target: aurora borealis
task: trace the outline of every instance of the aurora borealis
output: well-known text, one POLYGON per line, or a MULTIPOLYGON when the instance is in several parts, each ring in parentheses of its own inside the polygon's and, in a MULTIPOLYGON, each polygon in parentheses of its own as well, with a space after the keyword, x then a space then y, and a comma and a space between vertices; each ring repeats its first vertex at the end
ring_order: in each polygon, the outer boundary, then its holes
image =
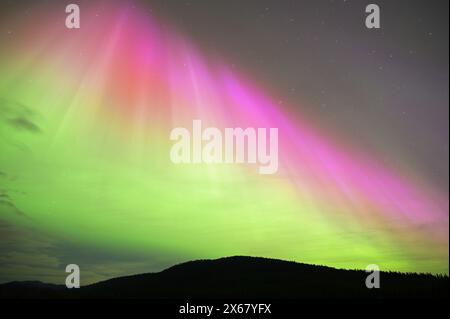
POLYGON ((390 165, 371 147, 365 148, 359 137, 327 126, 327 122, 302 110, 302 101, 280 102, 269 88, 219 54, 211 52, 137 1, 81 1, 81 29, 69 31, 64 25, 64 4, 50 3, 30 8, 33 19, 12 15, 1 21, 2 31, 13 26, 14 32, 2 36, 0 55, 0 275, 1 281, 31 279, 62 282, 66 263, 80 264, 83 283, 133 273, 154 271, 181 261, 236 255, 263 256, 343 268, 364 268, 369 264, 378 264, 382 270, 448 273, 448 190, 415 166, 410 165, 407 157, 396 158, 403 165, 390 165), (253 166, 222 164, 174 165, 169 158, 171 129, 178 126, 189 127, 196 118, 213 127, 276 127, 279 131, 279 169, 275 175, 259 175, 253 166))

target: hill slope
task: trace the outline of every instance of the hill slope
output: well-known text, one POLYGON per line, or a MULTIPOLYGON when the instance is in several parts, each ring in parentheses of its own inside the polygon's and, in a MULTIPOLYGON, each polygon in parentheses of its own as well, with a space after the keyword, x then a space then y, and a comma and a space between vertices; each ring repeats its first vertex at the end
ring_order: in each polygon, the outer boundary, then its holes
POLYGON ((365 285, 366 273, 360 270, 341 270, 328 267, 310 265, 273 259, 250 257, 230 257, 213 260, 205 260, 193 261, 174 266, 161 272, 115 278, 77 289, 66 289, 64 285, 53 285, 36 282, 14 282, 0 285, 0 298, 7 298, 161 298, 266 298, 386 298, 405 298, 410 297, 422 298, 449 297, 449 278, 423 274, 381 273, 381 289, 367 289, 365 285))

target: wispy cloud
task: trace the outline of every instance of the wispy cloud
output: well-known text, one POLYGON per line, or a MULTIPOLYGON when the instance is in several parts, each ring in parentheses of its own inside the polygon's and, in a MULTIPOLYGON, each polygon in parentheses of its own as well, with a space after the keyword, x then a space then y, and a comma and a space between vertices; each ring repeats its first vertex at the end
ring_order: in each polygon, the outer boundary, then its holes
POLYGON ((23 211, 18 208, 11 197, 6 190, 0 190, 0 213, 3 214, 14 214, 23 217, 27 217, 27 216, 23 211))
POLYGON ((34 123, 30 121, 30 120, 23 117, 18 117, 10 120, 9 119, 9 124, 14 127, 20 129, 34 133, 38 133, 41 132, 41 129, 34 123))
POLYGON ((33 133, 39 133, 42 131, 38 124, 36 123, 35 119, 38 115, 31 108, 23 104, 16 101, 11 101, 0 97, 0 120, 6 123, 10 126, 16 129, 33 133))

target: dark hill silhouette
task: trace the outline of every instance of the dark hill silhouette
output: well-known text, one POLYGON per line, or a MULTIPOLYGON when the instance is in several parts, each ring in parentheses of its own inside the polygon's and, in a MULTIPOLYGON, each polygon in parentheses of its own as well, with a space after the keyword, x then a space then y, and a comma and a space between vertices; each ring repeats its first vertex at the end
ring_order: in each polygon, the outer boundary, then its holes
POLYGON ((0 298, 154 298, 158 299, 175 298, 411 298, 447 298, 449 294, 449 277, 426 274, 381 272, 381 289, 366 289, 365 279, 368 274, 361 270, 342 270, 333 268, 272 259, 249 257, 229 257, 213 260, 201 260, 188 262, 171 267, 161 272, 144 274, 115 278, 76 289, 68 289, 63 285, 54 285, 35 282, 14 282, 0 285, 0 298))

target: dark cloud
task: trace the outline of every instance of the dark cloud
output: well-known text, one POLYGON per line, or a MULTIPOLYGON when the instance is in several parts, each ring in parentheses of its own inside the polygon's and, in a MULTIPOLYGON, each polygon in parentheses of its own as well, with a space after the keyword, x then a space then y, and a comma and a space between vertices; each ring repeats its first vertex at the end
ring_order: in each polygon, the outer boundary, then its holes
POLYGON ((183 261, 179 256, 173 256, 168 253, 154 249, 144 254, 129 252, 121 250, 120 251, 99 247, 82 245, 68 241, 62 241, 56 245, 56 249, 59 259, 65 264, 74 263, 78 264, 80 268, 91 273, 91 276, 104 279, 133 274, 153 272, 157 272, 183 261))
POLYGON ((25 213, 16 206, 12 198, 9 194, 10 193, 9 191, 4 189, 0 189, 0 214, 12 214, 23 217, 28 217, 25 213))
POLYGON ((25 130, 33 133, 37 133, 41 132, 40 128, 34 123, 30 121, 30 120, 23 117, 19 117, 9 120, 10 125, 19 129, 25 130))
POLYGON ((20 227, 0 218, 0 282, 7 282, 15 280, 40 280, 52 282, 59 282, 63 279, 61 271, 55 271, 59 266, 59 262, 52 252, 54 244, 54 240, 48 236, 42 234, 29 227, 20 227))
POLYGON ((84 285, 116 277, 134 274, 160 271, 174 264, 185 261, 164 252, 158 251, 150 252, 144 255, 136 253, 117 251, 99 246, 85 245, 76 243, 66 238, 60 237, 39 231, 32 226, 20 226, 0 218, 0 283, 18 280, 36 280, 53 283, 64 284, 66 275, 65 270, 66 265, 73 263, 79 265, 81 273, 81 284, 84 285))
POLYGON ((8 194, 4 193, 1 193, 0 191, 0 200, 5 200, 3 199, 10 200, 10 198, 8 194))
POLYGON ((11 101, 0 97, 0 120, 4 121, 13 127, 20 130, 24 130, 33 133, 37 133, 41 132, 40 127, 36 124, 34 119, 37 117, 37 114, 29 107, 21 103, 15 101, 11 101))
POLYGON ((0 213, 12 213, 19 216, 23 217, 27 217, 27 215, 15 205, 7 194, 0 194, 0 213))

